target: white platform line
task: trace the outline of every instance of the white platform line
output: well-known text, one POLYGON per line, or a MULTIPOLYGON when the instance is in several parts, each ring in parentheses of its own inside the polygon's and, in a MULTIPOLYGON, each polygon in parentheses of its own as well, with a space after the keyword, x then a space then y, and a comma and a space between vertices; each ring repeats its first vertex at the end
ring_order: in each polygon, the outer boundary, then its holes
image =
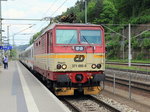
POLYGON ((69 112, 71 112, 68 107, 67 109, 67 106, 64 106, 66 105, 62 103, 55 95, 50 92, 51 91, 47 89, 34 75, 31 75, 31 77, 35 77, 34 78, 40 85, 47 93, 49 96, 49 98, 52 98, 62 109, 62 111, 69 112))
POLYGON ((31 93, 27 84, 24 77, 23 76, 23 75, 17 62, 16 62, 18 70, 21 83, 24 95, 27 107, 28 111, 29 112, 39 112, 38 108, 31 93))

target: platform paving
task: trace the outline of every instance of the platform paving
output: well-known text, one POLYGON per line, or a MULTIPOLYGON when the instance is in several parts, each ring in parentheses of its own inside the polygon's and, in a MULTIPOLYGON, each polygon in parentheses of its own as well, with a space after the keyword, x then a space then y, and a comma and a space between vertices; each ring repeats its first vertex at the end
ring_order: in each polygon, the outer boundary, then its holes
POLYGON ((17 61, 12 61, 10 62, 9 63, 9 68, 7 69, 3 69, 2 65, 0 68, 0 112, 70 112, 68 108, 61 102, 44 86, 19 62, 17 61))

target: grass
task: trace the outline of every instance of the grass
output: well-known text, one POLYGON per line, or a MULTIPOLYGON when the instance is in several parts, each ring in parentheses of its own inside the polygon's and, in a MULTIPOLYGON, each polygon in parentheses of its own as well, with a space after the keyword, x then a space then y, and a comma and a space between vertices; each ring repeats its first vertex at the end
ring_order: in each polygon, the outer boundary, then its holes
POLYGON ((141 71, 150 72, 150 69, 146 68, 143 68, 134 66, 128 67, 129 66, 124 66, 120 65, 122 66, 118 65, 110 65, 106 64, 106 68, 114 68, 119 69, 130 70, 141 71))
MULTIPOLYGON (((111 59, 106 59, 106 62, 117 62, 124 63, 128 63, 128 62, 127 58, 126 60, 120 59, 113 59, 115 60, 111 59)), ((131 60, 132 63, 150 63, 150 59, 146 59, 148 60, 131 60)))

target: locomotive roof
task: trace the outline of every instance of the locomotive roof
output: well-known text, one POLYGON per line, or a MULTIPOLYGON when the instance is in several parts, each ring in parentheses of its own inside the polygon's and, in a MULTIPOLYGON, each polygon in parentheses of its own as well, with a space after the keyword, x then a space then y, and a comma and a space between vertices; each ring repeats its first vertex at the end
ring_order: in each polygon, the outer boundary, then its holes
POLYGON ((49 30, 50 30, 57 26, 92 26, 97 27, 97 26, 101 27, 101 25, 91 24, 86 24, 76 23, 72 24, 66 23, 54 23, 49 25, 42 31, 41 35, 39 35, 37 39, 34 40, 36 41, 39 37, 40 39, 40 36, 42 35, 49 30))
POLYGON ((55 23, 50 25, 45 29, 46 31, 52 29, 56 26, 99 26, 101 25, 91 24, 86 24, 76 23, 72 24, 66 23, 55 23))

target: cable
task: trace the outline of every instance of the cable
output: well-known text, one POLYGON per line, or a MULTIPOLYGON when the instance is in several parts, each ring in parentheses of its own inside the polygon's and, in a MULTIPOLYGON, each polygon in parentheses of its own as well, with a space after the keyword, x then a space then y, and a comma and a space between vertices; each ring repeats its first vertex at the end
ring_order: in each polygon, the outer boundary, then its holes
MULTIPOLYGON (((55 3, 57 3, 58 0, 54 1, 56 2, 53 2, 53 4, 51 4, 49 8, 47 10, 42 16, 43 18, 44 14, 45 16, 47 12, 53 7, 55 3)), ((37 30, 41 29, 47 21, 45 21, 37 30)), ((49 24, 48 22, 47 24, 49 24)))
POLYGON ((56 9, 56 11, 49 16, 53 16, 64 4, 68 1, 66 0, 56 9))
POLYGON ((52 3, 54 4, 51 4, 49 8, 47 10, 42 16, 46 15, 49 10, 53 7, 55 3, 57 3, 58 0, 57 0, 52 3))
MULTIPOLYGON (((51 14, 50 17, 52 17, 63 5, 68 1, 66 0, 54 11, 55 12, 51 14)), ((42 28, 45 23, 41 25, 38 30, 42 28)))

